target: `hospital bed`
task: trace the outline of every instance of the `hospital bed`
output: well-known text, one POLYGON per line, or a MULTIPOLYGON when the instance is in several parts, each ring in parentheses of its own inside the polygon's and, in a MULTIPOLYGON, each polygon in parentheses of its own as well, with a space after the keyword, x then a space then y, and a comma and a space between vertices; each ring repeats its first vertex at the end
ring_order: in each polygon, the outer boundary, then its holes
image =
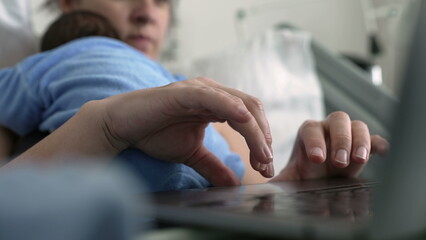
MULTIPOLYGON (((323 93, 325 110, 325 115, 335 111, 343 111, 348 113, 352 119, 361 120, 368 124, 372 134, 379 134, 386 138, 390 137, 389 133, 392 123, 391 121, 394 109, 398 102, 397 97, 387 89, 381 86, 374 85, 369 74, 342 55, 327 48, 313 37, 311 44, 312 53, 315 63, 316 73, 321 85, 323 93)), ((254 33, 259 32, 258 28, 265 29, 259 23, 264 23, 269 25, 276 29, 300 30, 299 27, 281 19, 290 18, 282 15, 291 13, 290 8, 297 12, 304 8, 302 3, 291 3, 284 1, 266 1, 242 7, 235 14, 235 22, 237 29, 236 34, 242 35, 242 38, 246 38, 254 33)), ((372 1, 368 0, 364 0, 359 2, 362 6, 359 10, 364 12, 367 30, 372 31, 375 33, 378 31, 376 21, 379 16, 370 14, 376 10, 376 7, 383 6, 380 9, 381 13, 387 13, 391 11, 399 14, 398 18, 402 18, 403 13, 406 14, 417 4, 410 3, 403 1, 398 2, 396 1, 373 5, 372 1)), ((299 21, 299 25, 305 23, 299 21)), ((359 16, 364 16, 361 12, 359 16)), ((381 17, 385 19, 387 15, 381 17)), ((325 10, 325 7, 319 9, 325 10)))
POLYGON ((275 159, 274 165, 276 169, 281 169, 285 166, 290 154, 299 126, 307 119, 323 119, 324 116, 336 111, 342 111, 348 113, 352 120, 361 120, 369 126, 370 132, 388 138, 392 122, 393 110, 398 102, 395 96, 382 86, 374 85, 370 74, 356 65, 340 54, 325 47, 308 33, 286 23, 280 23, 274 25, 266 31, 221 50, 194 60, 192 64, 193 69, 188 76, 208 76, 227 86, 239 89, 261 99, 264 103, 265 110, 269 120, 274 140, 273 144, 275 159))
MULTIPOLYGON (((316 72, 322 87, 326 115, 336 111, 343 111, 349 114, 353 120, 363 120, 369 127, 371 133, 380 135, 386 138, 390 138, 389 131, 392 126, 393 113, 398 103, 397 97, 384 87, 374 85, 369 74, 339 53, 332 51, 316 40, 312 38, 311 48, 313 57, 315 62, 316 72)), ((285 23, 275 25, 276 29, 297 29, 295 26, 285 23)))
POLYGON ((397 98, 386 89, 382 87, 374 86, 368 73, 363 71, 354 64, 342 56, 327 49, 319 43, 314 40, 312 43, 312 50, 314 58, 316 62, 316 69, 323 91, 324 101, 327 114, 334 111, 345 111, 354 119, 361 120, 368 124, 372 134, 379 134, 387 138, 389 137, 389 130, 392 124, 392 118, 393 112, 398 102, 397 98))

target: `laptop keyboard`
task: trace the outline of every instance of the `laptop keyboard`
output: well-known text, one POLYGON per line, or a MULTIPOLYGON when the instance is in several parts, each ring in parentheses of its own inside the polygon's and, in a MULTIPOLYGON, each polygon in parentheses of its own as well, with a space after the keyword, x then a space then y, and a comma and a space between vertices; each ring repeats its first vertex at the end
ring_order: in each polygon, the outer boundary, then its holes
POLYGON ((310 216, 317 218, 326 219, 330 218, 334 219, 339 218, 343 218, 355 221, 366 219, 372 216, 371 208, 372 198, 372 188, 376 184, 367 184, 365 185, 358 185, 316 190, 304 191, 293 193, 278 193, 259 195, 255 195, 240 197, 225 201, 214 201, 194 204, 192 207, 198 207, 219 208, 221 210, 236 212, 243 214, 253 214, 268 215, 268 217, 287 218, 294 218, 310 216))
POLYGON ((352 220, 360 220, 372 216, 371 211, 372 193, 371 188, 366 186, 358 187, 339 189, 332 189, 301 192, 293 194, 279 194, 267 195, 258 197, 259 201, 253 208, 253 211, 263 214, 268 214, 276 216, 295 217, 307 215, 320 218, 346 218, 352 220))

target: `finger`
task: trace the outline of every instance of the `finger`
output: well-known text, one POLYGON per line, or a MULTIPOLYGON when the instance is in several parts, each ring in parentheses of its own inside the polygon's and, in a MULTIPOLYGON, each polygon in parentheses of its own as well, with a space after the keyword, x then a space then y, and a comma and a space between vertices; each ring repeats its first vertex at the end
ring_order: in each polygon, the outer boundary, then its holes
POLYGON ((273 161, 272 138, 269 123, 267 120, 264 110, 263 105, 260 100, 251 96, 245 95, 241 95, 240 96, 241 92, 235 90, 229 89, 227 91, 240 97, 243 101, 246 106, 253 117, 251 121, 244 126, 232 124, 231 126, 237 130, 238 129, 242 130, 244 128, 252 129, 257 134, 263 134, 264 139, 260 141, 252 141, 256 139, 246 138, 246 141, 250 149, 254 149, 253 147, 257 145, 262 144, 264 150, 259 152, 254 151, 253 157, 255 158, 251 161, 257 161, 262 164, 268 164, 273 161))
MULTIPOLYGON (((251 154, 252 157, 251 162, 257 165, 256 160, 261 164, 267 164, 273 161, 272 141, 272 137, 269 124, 267 120, 263 105, 260 100, 241 91, 223 86, 211 79, 203 77, 197 79, 199 84, 203 84, 220 89, 242 100, 252 117, 249 122, 243 124, 230 122, 230 126, 239 132, 244 136, 249 148, 253 154, 251 154), (264 140, 252 136, 258 136, 259 134, 263 134, 264 140), (262 146, 260 151, 258 146, 262 146)), ((273 167, 269 167, 269 173, 273 171, 273 167)))
POLYGON ((180 96, 181 98, 181 104, 190 109, 208 109, 214 115, 221 119, 226 119, 231 127, 240 133, 245 139, 250 150, 253 155, 255 160, 263 164, 271 163, 273 158, 270 146, 267 141, 264 134, 252 114, 241 99, 222 90, 217 88, 196 87, 192 87, 180 96), (191 101, 187 101, 189 97, 191 101))
POLYGON ((177 114, 199 114, 199 112, 206 112, 207 109, 213 117, 214 116, 220 119, 224 119, 239 122, 246 122, 250 121, 251 115, 249 111, 242 100, 222 90, 215 88, 200 86, 190 86, 182 89, 179 93, 173 95, 183 109, 176 110, 177 114))
MULTIPOLYGON (((204 107, 219 115, 219 117, 228 120, 229 125, 235 130, 239 132, 245 139, 253 158, 252 162, 257 161, 262 164, 267 164, 273 161, 273 157, 271 147, 272 140, 267 122, 266 117, 262 116, 263 109, 259 101, 257 108, 251 104, 249 110, 247 105, 242 98, 249 99, 249 95, 223 86, 208 78, 198 78, 184 82, 187 86, 188 82, 193 89, 181 97, 188 97, 188 94, 195 96, 191 100, 193 103, 188 107, 204 107), (264 130, 259 126, 258 122, 262 122, 264 130), (239 113, 237 117, 236 114, 235 108, 239 113), (252 114, 255 114, 259 119, 258 119, 252 114), (267 132, 266 137, 264 131, 267 132)), ((270 166, 269 168, 269 173, 273 170, 270 166)), ((181 101, 184 104, 189 101, 181 101)), ((184 98, 183 100, 188 100, 184 98)))
POLYGON ((387 140, 378 135, 375 135, 371 136, 371 154, 378 154, 383 157, 388 152, 389 148, 389 144, 387 140))
POLYGON ((311 162, 319 163, 323 163, 326 158, 326 147, 325 136, 323 126, 321 122, 315 121, 306 121, 302 126, 299 131, 299 137, 302 144, 305 148, 306 154, 311 162))
POLYGON ((237 97, 242 100, 247 108, 251 113, 255 119, 258 124, 259 128, 261 129, 265 136, 265 138, 269 145, 272 145, 272 140, 270 128, 264 109, 263 104, 260 99, 257 98, 236 89, 226 87, 209 78, 202 77, 197 79, 201 81, 201 82, 208 85, 222 90, 232 95, 237 97))
POLYGON ((237 186, 242 184, 234 172, 230 169, 213 154, 209 150, 203 146, 185 163, 196 171, 214 186, 237 186))
POLYGON ((351 152, 352 140, 351 121, 349 117, 346 113, 342 112, 337 112, 330 114, 326 121, 329 131, 331 159, 331 164, 339 168, 346 168, 349 164, 349 157, 351 152))
POLYGON ((270 164, 273 160, 273 156, 269 145, 265 139, 263 133, 252 116, 250 121, 246 123, 240 123, 232 121, 229 121, 229 125, 243 136, 250 150, 250 160, 253 165, 256 161, 260 164, 270 164))
POLYGON ((266 139, 271 146, 272 140, 270 128, 269 123, 266 116, 262 102, 257 98, 236 89, 226 87, 211 79, 206 77, 200 77, 192 80, 195 80, 187 83, 203 86, 207 86, 223 90, 225 92, 242 100, 247 108, 252 114, 258 123, 259 126, 264 134, 266 139))
POLYGON ((263 175, 261 176, 267 177, 265 178, 270 178, 274 177, 275 173, 274 166, 272 162, 268 164, 264 164, 259 162, 260 161, 255 160, 255 158, 250 152, 250 162, 252 167, 257 171, 263 175))
POLYGON ((351 162, 354 161, 352 162, 363 164, 367 163, 368 160, 370 155, 371 146, 370 135, 368 127, 366 124, 360 121, 353 121, 352 124, 352 145, 351 162))
POLYGON ((247 123, 242 124, 236 123, 229 124, 236 130, 240 132, 244 136, 248 146, 253 153, 251 156, 251 162, 253 163, 257 161, 260 164, 269 164, 266 168, 267 171, 261 171, 262 175, 266 176, 270 176, 271 172, 273 172, 273 168, 270 163, 273 161, 272 138, 270 127, 265 114, 263 105, 260 100, 256 98, 243 93, 235 89, 223 88, 226 91, 236 96, 240 97, 251 114, 253 119, 247 123), (262 134, 264 139, 256 139, 249 136, 254 133, 257 135, 262 134), (258 151, 256 146, 262 146, 262 150, 258 151), (245 132, 246 129, 250 131, 245 132))
POLYGON ((263 104, 260 99, 257 98, 246 94, 240 91, 234 89, 223 87, 221 88, 233 95, 237 96, 242 99, 246 106, 249 111, 251 112, 259 127, 265 136, 265 138, 269 146, 273 145, 272 144, 272 137, 269 123, 267 119, 263 104))

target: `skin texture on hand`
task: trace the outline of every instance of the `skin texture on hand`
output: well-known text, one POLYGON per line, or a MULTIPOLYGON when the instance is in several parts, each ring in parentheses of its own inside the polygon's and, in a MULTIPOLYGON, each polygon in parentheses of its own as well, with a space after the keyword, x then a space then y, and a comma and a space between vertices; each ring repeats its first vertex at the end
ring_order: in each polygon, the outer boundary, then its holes
MULTIPOLYGON (((79 155, 101 157, 109 159, 128 147, 135 147, 156 158, 166 161, 185 164, 193 168, 214 185, 219 186, 240 185, 238 177, 203 145, 204 132, 209 122, 226 122, 244 138, 248 147, 251 167, 266 177, 273 177, 271 144, 272 139, 268 123, 264 114, 262 105, 258 99, 233 89, 226 88, 207 78, 198 78, 175 83, 162 87, 141 90, 115 96, 103 100, 90 102, 83 106, 78 113, 60 128, 45 139, 6 166, 13 165, 20 162, 49 162, 60 156, 74 156, 79 155)), ((363 122, 350 120, 347 114, 337 111, 323 121, 307 121, 301 126, 289 163, 272 181, 289 181, 330 177, 337 176, 356 177, 368 161, 370 154, 386 154, 388 142, 379 136, 370 136, 368 128, 363 122)))
POLYGON ((389 146, 388 142, 379 136, 370 136, 368 128, 366 124, 360 121, 352 121, 346 113, 340 112, 334 112, 325 121, 306 121, 299 130, 298 136, 294 146, 293 151, 288 164, 272 181, 287 181, 304 180, 331 177, 357 177, 361 172, 368 162, 371 154, 378 154, 383 156, 387 151, 389 146))
MULTIPOLYGON (((205 128, 211 122, 222 122, 226 121, 246 139, 247 144, 251 150, 251 160, 255 169, 258 164, 266 165, 272 162, 271 143, 271 137, 269 127, 260 102, 253 97, 236 90, 227 88, 220 85, 212 80, 205 78, 197 78, 171 84, 162 88, 153 89, 143 96, 137 92, 129 94, 127 98, 111 98, 112 103, 108 105, 107 113, 111 123, 109 130, 115 142, 138 148, 153 157, 172 162, 185 164, 193 168, 216 186, 237 185, 239 181, 234 173, 228 168, 214 155, 204 147, 203 142, 205 128), (148 102, 144 98, 156 96, 158 100, 141 106, 141 102, 148 102), (141 109, 128 118, 128 109, 124 105, 133 109, 141 109)), ((268 173, 263 169, 264 174, 268 173)))
POLYGON ((237 90, 225 88, 212 80, 205 78, 199 78, 174 83, 167 86, 136 91, 114 96, 103 100, 90 102, 84 105, 76 115, 49 136, 6 166, 10 166, 22 162, 29 162, 47 163, 60 156, 93 156, 99 158, 109 159, 128 147, 138 148, 153 157, 166 161, 185 164, 193 168, 214 185, 218 186, 239 185, 240 181, 237 176, 203 145, 203 141, 205 129, 210 122, 227 122, 244 137, 251 151, 251 161, 256 167, 260 164, 266 165, 272 162, 271 145, 271 136, 268 123, 264 114, 260 101, 237 90))
MULTIPOLYGON (((288 165, 274 178, 270 181, 291 181, 312 179, 341 176, 342 177, 357 177, 367 163, 370 155, 375 154, 383 155, 387 152, 388 146, 388 142, 379 136, 370 136, 368 128, 363 122, 357 121, 351 121, 348 115, 342 112, 334 112, 324 121, 307 121, 300 127, 298 137, 296 142, 288 165), (346 165, 337 161, 337 152, 343 148, 352 154, 346 158, 350 161, 346 165)), ((218 130, 228 141, 232 150, 242 156, 244 162, 248 162, 249 150, 241 140, 242 137, 224 124, 216 124, 215 126, 218 130)), ((255 184, 268 182, 269 179, 262 176, 249 167, 251 164, 245 164, 248 166, 243 180, 243 184, 255 184)))

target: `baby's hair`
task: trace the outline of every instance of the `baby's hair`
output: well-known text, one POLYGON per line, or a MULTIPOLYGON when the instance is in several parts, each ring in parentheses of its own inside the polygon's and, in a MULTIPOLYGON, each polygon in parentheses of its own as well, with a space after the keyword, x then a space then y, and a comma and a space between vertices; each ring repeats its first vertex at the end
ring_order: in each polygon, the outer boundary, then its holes
POLYGON ((92 36, 101 36, 119 39, 119 35, 115 29, 106 18, 98 14, 88 11, 78 10, 80 11, 74 11, 60 16, 56 21, 52 23, 43 36, 41 42, 41 51, 47 51, 53 49, 73 40, 80 38, 92 36))

